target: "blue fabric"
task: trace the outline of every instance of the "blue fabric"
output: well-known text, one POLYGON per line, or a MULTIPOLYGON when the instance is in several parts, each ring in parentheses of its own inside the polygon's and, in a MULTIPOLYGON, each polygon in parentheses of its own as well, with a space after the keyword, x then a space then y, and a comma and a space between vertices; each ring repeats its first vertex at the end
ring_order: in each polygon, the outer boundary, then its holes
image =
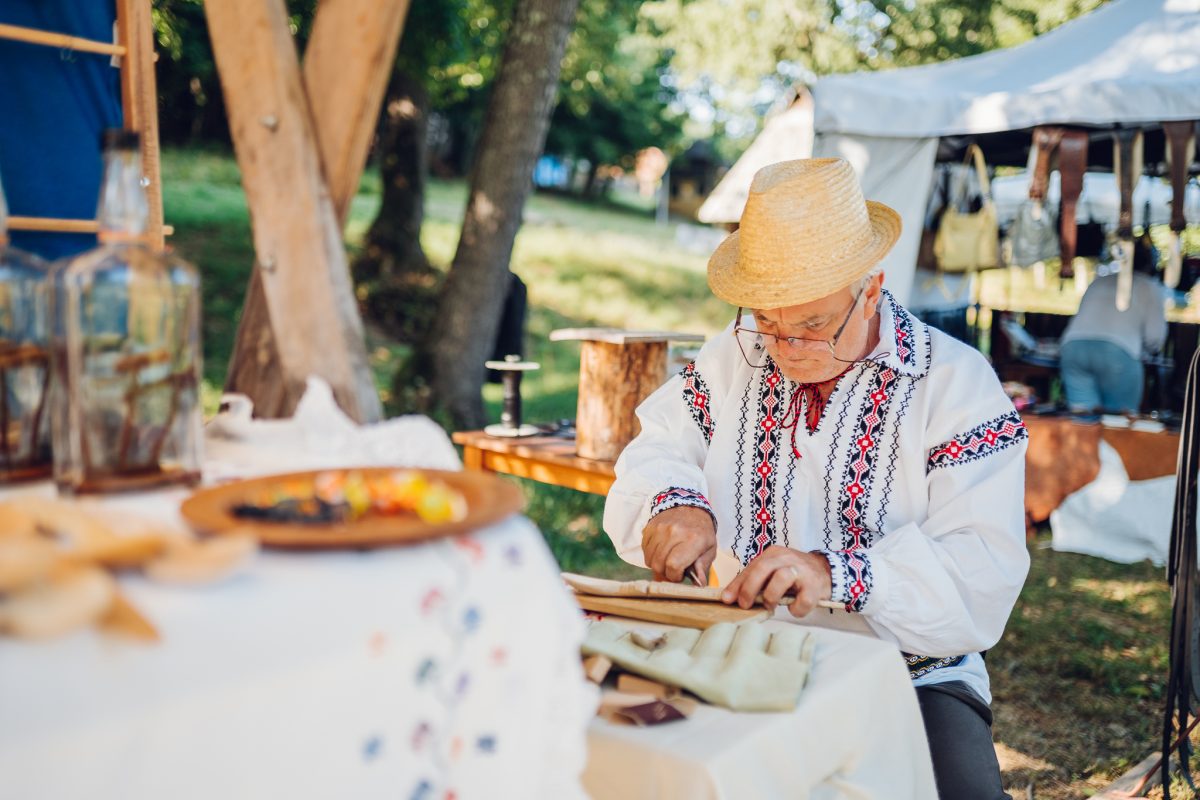
MULTIPOLYGON (((120 74, 112 65, 110 56, 67 51, 0 39, 0 174, 11 215, 77 219, 94 219, 102 174, 101 139, 103 129, 122 126, 120 74)), ((107 42, 114 39, 115 3, 102 0, 4 0, 0 5, 0 22, 107 42)), ((96 246, 94 235, 11 232, 12 244, 50 260, 71 255, 96 246)))
POLYGON ((1073 412, 1101 411, 1117 413, 1136 413, 1140 408, 1143 390, 1144 374, 1142 364, 1131 356, 1122 348, 1108 341, 1083 339, 1069 341, 1062 346, 1060 357, 1060 368, 1068 405, 1073 412))

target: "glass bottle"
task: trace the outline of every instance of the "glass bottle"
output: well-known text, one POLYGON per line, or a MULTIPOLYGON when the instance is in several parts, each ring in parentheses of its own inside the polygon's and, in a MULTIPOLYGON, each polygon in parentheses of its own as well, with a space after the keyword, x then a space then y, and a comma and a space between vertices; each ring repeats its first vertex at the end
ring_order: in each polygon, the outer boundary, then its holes
POLYGON ((194 484, 200 480, 202 426, 199 393, 201 369, 199 276, 193 266, 171 255, 151 249, 147 241, 148 205, 143 183, 138 133, 112 129, 105 134, 104 152, 105 166, 97 217, 99 247, 81 254, 56 271, 54 278, 55 371, 59 384, 54 415, 54 476, 61 492, 74 493, 134 490, 175 483, 194 484))
POLYGON ((0 483, 49 477, 51 469, 50 430, 47 407, 50 372, 48 334, 48 268, 42 260, 33 255, 9 246, 7 231, 7 205, 0 185, 0 483))

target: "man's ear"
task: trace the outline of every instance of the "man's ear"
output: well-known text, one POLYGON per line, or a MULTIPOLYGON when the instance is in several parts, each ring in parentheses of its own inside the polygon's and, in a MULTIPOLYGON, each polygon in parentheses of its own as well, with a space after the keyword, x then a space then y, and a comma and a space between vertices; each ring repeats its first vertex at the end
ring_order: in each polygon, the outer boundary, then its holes
POLYGON ((885 278, 885 273, 881 272, 871 278, 864 290, 864 301, 863 305, 865 318, 869 319, 877 312, 879 303, 881 299, 882 288, 885 278))

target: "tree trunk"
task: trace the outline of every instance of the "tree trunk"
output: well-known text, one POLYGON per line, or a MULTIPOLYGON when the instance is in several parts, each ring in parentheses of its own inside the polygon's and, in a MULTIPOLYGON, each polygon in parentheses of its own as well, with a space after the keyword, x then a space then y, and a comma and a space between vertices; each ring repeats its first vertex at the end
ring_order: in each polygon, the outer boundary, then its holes
POLYGON ((531 189, 533 168, 544 144, 566 40, 580 0, 518 0, 499 71, 494 83, 472 177, 470 194, 457 252, 443 290, 429 348, 432 357, 434 401, 448 413, 454 426, 478 427, 485 421, 481 393, 485 371, 484 362, 491 354, 509 281, 509 260, 525 202, 531 189))
POLYGON ((379 145, 379 156, 382 184, 382 202, 377 216, 366 235, 363 252, 353 266, 356 280, 383 280, 411 271, 424 272, 430 268, 420 242, 427 172, 427 141, 429 114, 429 95, 422 83, 403 71, 397 71, 391 81, 383 110, 384 120, 379 145))

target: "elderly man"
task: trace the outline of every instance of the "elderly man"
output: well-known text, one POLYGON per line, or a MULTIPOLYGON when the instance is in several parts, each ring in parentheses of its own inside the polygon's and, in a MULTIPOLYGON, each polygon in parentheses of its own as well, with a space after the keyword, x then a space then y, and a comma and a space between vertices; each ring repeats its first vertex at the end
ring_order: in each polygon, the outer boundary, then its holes
POLYGON ((803 618, 821 600, 836 600, 878 637, 895 642, 904 654, 922 708, 941 798, 1005 798, 991 738, 990 690, 982 652, 998 642, 1029 567, 1024 541, 1023 491, 1026 430, 981 354, 915 319, 884 290, 878 264, 900 235, 900 217, 886 205, 865 201, 850 165, 836 158, 772 164, 755 176, 739 230, 725 239, 710 259, 707 278, 714 294, 740 309, 728 329, 705 345, 697 359, 638 407, 641 432, 621 455, 605 511, 605 528, 623 559, 649 567, 657 578, 678 581, 716 566, 728 602, 748 607, 759 594, 771 606, 792 595, 789 612, 803 618))

